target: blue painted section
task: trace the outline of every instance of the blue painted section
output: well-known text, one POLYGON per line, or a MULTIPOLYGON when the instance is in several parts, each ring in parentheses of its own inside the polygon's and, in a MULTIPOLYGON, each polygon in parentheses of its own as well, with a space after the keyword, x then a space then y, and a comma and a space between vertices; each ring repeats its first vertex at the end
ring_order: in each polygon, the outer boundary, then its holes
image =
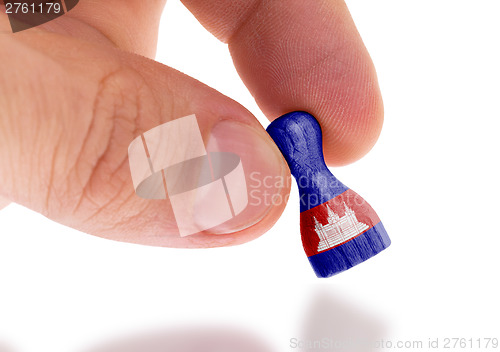
POLYGON ((295 178, 298 185, 300 197, 300 211, 302 212, 326 202, 347 190, 348 188, 335 178, 326 165, 323 157, 322 136, 321 127, 315 118, 309 113, 300 111, 288 113, 275 120, 268 126, 267 131, 273 139, 282 153, 290 168, 291 173, 295 178))
POLYGON ((310 263, 318 277, 327 277, 335 275, 352 267, 366 260, 380 252, 390 245, 391 241, 381 221, 380 222, 373 227, 362 234, 343 244, 312 256, 308 257, 310 263))

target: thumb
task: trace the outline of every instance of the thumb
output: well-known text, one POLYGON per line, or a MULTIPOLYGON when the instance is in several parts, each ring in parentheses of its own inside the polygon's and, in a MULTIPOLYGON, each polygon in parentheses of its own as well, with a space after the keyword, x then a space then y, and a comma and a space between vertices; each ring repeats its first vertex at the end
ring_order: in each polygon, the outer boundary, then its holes
POLYGON ((9 205, 10 201, 7 199, 0 197, 0 210, 4 208, 8 205, 9 205))
MULTIPOLYGON (((0 37, 0 54, 9 70, 2 73, 0 91, 0 195, 35 210, 58 222, 97 236, 121 241, 171 247, 205 247, 238 244, 254 239, 271 227, 283 210, 289 189, 288 171, 276 146, 255 118, 237 103, 195 80, 156 62, 104 45, 100 45, 54 33, 36 31, 0 37), (214 189, 194 192, 204 194, 204 203, 195 208, 198 231, 182 238, 176 211, 191 203, 174 203, 172 199, 145 199, 136 194, 129 164, 128 149, 134 140, 145 140, 150 144, 149 133, 167 122, 192 114, 196 116, 201 141, 208 151, 229 152, 241 159, 243 178, 236 182, 226 179, 226 184, 217 183, 227 197, 229 187, 236 189, 246 184, 247 198, 246 206, 231 213, 228 220, 209 227, 204 211, 214 214, 219 206, 214 189)), ((192 136, 187 134, 160 139, 167 157, 182 160, 192 145, 192 136)), ((154 163, 153 153, 163 152, 154 148, 149 150, 150 160, 154 163)), ((178 172, 181 178, 193 176, 178 172)), ((168 165, 174 164, 174 160, 167 160, 168 165)))

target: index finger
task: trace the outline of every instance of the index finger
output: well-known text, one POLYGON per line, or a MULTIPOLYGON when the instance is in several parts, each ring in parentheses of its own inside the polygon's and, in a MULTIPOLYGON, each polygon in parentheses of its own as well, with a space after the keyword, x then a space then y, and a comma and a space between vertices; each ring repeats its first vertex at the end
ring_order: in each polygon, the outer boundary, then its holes
POLYGON ((203 0, 181 0, 206 28, 221 40, 228 43, 237 70, 262 110, 271 121, 285 113, 296 110, 304 110, 316 116, 323 128, 325 159, 331 165, 341 165, 357 160, 369 151, 378 138, 383 122, 383 104, 373 64, 350 15, 346 5, 343 0, 317 0, 313 1, 293 0, 282 1, 262 0, 216 0, 208 2, 203 0))

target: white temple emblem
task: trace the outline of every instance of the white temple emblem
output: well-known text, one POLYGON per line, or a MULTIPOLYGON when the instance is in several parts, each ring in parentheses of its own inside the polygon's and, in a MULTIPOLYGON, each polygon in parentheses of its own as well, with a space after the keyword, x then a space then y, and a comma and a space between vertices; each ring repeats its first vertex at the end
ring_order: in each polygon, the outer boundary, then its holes
POLYGON ((345 214, 343 217, 339 217, 339 215, 332 211, 330 207, 327 204, 328 214, 328 223, 324 225, 319 223, 317 219, 314 216, 315 224, 315 230, 320 239, 317 251, 320 252, 330 248, 332 248, 345 242, 357 236, 369 228, 369 226, 363 223, 359 222, 353 210, 347 206, 344 201, 345 214))

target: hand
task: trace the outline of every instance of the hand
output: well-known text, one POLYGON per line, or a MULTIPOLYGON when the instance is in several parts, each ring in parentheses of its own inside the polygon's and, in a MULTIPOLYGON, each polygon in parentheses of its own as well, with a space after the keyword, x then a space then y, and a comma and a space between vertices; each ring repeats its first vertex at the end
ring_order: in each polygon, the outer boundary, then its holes
MULTIPOLYGON (((168 201, 143 199, 134 194, 128 162, 127 147, 140 134, 170 120, 196 113, 205 140, 217 131, 218 141, 243 155, 246 173, 254 167, 277 177, 287 177, 288 170, 275 145, 255 118, 242 106, 192 78, 147 58, 154 58, 158 26, 164 0, 131 0, 81 0, 77 7, 60 18, 35 28, 15 34, 10 33, 7 15, 0 15, 0 56, 3 60, 0 81, 0 195, 43 214, 49 218, 87 233, 115 240, 171 247, 205 247, 238 244, 254 239, 269 229, 283 211, 285 203, 256 207, 251 218, 242 218, 218 235, 208 231, 182 238, 178 235, 171 207, 168 201)), ((270 120, 292 110, 305 110, 316 116, 323 128, 326 161, 331 165, 345 164, 359 159, 373 146, 379 135, 383 119, 383 108, 373 65, 343 0, 290 1, 244 0, 184 0, 184 4, 211 33, 228 44, 237 70, 262 110, 270 120)), ((273 191, 283 198, 290 190, 284 186, 273 191)))

